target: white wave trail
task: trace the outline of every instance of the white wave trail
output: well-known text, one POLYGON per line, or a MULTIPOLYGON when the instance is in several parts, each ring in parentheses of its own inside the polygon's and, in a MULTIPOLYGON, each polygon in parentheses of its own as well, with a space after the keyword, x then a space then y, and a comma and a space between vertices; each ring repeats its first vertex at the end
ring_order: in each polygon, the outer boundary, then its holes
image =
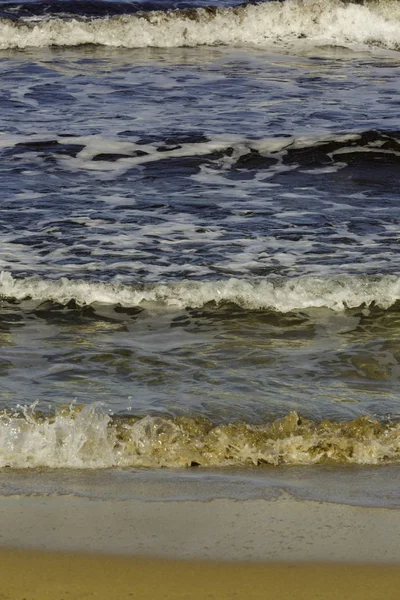
POLYGON ((296 310, 323 307, 336 311, 363 306, 376 305, 386 310, 400 299, 400 278, 394 275, 325 277, 308 277, 288 279, 260 280, 229 279, 214 281, 184 281, 167 284, 126 285, 114 283, 89 282, 64 278, 55 281, 36 278, 18 279, 3 271, 0 275, 0 297, 19 300, 30 299, 39 303, 47 301, 51 301, 66 305, 72 300, 81 306, 99 303, 127 307, 144 307, 155 304, 173 308, 200 308, 209 303, 219 304, 225 302, 230 302, 249 310, 269 309, 284 313, 296 310))
POLYGON ((367 1, 363 4, 354 4, 338 0, 287 0, 283 2, 274 1, 255 5, 243 5, 231 8, 201 8, 186 10, 157 11, 95 19, 71 19, 49 18, 38 21, 13 21, 6 19, 0 19, 0 49, 53 46, 71 46, 90 44, 127 48, 196 46, 203 45, 265 45, 290 41, 300 38, 316 43, 376 45, 394 50, 400 49, 400 3, 396 0, 367 1))

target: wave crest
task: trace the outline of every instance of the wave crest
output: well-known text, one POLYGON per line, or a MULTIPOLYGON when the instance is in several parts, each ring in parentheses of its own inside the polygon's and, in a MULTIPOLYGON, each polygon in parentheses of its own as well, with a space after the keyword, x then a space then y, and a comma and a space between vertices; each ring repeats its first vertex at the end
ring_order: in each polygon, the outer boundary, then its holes
POLYGON ((243 5, 227 8, 205 7, 164 11, 153 11, 91 19, 53 16, 39 21, 0 19, 0 49, 52 46, 73 46, 88 44, 130 48, 158 47, 162 48, 207 45, 262 45, 305 38, 314 43, 330 43, 335 45, 358 44, 376 45, 395 50, 400 49, 400 4, 393 0, 350 3, 339 0, 285 0, 243 5))
POLYGON ((289 279, 265 279, 257 280, 231 279, 211 281, 184 281, 168 284, 149 284, 127 285, 112 283, 89 282, 64 278, 55 281, 36 278, 19 279, 4 271, 0 275, 0 298, 10 299, 20 301, 30 299, 38 303, 50 301, 65 305, 72 301, 81 307, 98 303, 132 308, 137 307, 145 308, 155 304, 179 309, 190 308, 201 308, 208 304, 232 303, 248 310, 272 310, 283 313, 304 309, 319 308, 325 307, 335 311, 340 311, 350 308, 375 305, 387 310, 400 299, 400 278, 394 275, 324 277, 305 277, 289 279))
POLYGON ((0 416, 0 467, 27 468, 37 467, 64 468, 157 467, 175 468, 196 466, 213 467, 252 465, 294 465, 328 463, 361 464, 398 463, 400 458, 400 423, 383 424, 371 418, 365 417, 342 423, 327 420, 317 423, 303 419, 295 411, 271 423, 256 426, 245 423, 232 423, 217 425, 204 418, 147 416, 142 418, 130 417, 111 417, 103 413, 97 403, 79 408, 72 406, 48 417, 35 411, 35 407, 25 408, 19 413, 3 412, 0 416))

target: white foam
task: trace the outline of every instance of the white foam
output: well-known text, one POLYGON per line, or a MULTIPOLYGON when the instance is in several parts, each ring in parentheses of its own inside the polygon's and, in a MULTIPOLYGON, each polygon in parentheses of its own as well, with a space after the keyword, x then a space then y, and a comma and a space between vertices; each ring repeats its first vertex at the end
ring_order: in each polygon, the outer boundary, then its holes
POLYGON ((323 307, 336 311, 374 304, 382 308, 387 309, 400 299, 400 278, 393 275, 369 276, 305 277, 289 279, 263 279, 247 280, 234 278, 216 281, 185 281, 169 284, 152 284, 140 286, 132 286, 113 283, 98 283, 64 278, 54 281, 36 278, 16 279, 10 273, 2 271, 0 275, 0 296, 21 300, 29 298, 37 302, 52 301, 66 304, 73 300, 79 305, 90 305, 95 303, 110 304, 117 304, 127 307, 145 306, 151 303, 178 308, 198 308, 210 303, 231 302, 249 310, 270 309, 285 313, 294 310, 323 307))
POLYGON ((374 45, 397 50, 400 46, 400 7, 396 0, 367 2, 363 5, 345 3, 339 0, 288 0, 284 2, 273 1, 261 4, 211 10, 200 8, 188 11, 159 11, 91 20, 64 19, 54 18, 37 22, 13 22, 4 19, 0 21, 0 49, 50 46, 73 46, 83 44, 93 44, 126 48, 195 46, 202 45, 262 45, 305 38, 313 43, 329 43, 337 45, 355 44, 374 45))
POLYGON ((113 443, 110 443, 108 428, 110 418, 100 410, 98 404, 94 404, 84 407, 81 412, 74 411, 72 406, 65 413, 59 412, 55 417, 39 420, 35 418, 35 403, 29 408, 24 408, 21 415, 13 414, 3 414, 0 423, 0 466, 12 466, 18 468, 41 466, 54 467, 89 468, 111 466, 115 464, 115 457, 113 451, 113 443))
MULTIPOLYGON (((131 168, 169 158, 184 158, 190 156, 203 156, 211 153, 225 150, 231 144, 236 144, 239 136, 216 136, 212 139, 205 142, 179 144, 178 148, 157 152, 157 144, 137 144, 133 142, 124 142, 113 140, 109 140, 99 135, 94 136, 72 137, 74 138, 64 137, 62 143, 83 144, 84 148, 74 157, 63 157, 59 159, 63 166, 72 170, 84 169, 103 172, 104 170, 117 171, 121 173, 131 168), (93 158, 101 154, 113 154, 120 153, 122 157, 115 161, 110 162, 106 158, 93 162, 93 158), (136 151, 147 154, 135 156, 136 151)), ((283 139, 278 142, 272 141, 269 145, 268 151, 280 150, 288 144, 287 139, 283 139)), ((249 144, 246 139, 244 149, 249 144)), ((239 155, 240 147, 236 153, 239 155)))

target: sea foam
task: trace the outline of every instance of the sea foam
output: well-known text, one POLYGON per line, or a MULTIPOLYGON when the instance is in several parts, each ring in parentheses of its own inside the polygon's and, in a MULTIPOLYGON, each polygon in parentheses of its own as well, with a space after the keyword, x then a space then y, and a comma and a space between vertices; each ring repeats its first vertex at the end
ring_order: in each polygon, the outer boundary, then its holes
POLYGON ((400 300, 400 278, 394 275, 359 276, 309 277, 270 279, 230 279, 195 281, 184 280, 179 282, 167 284, 141 284, 125 285, 117 283, 93 282, 63 278, 54 281, 37 278, 14 278, 10 273, 3 271, 0 275, 0 297, 19 301, 30 299, 38 303, 50 301, 65 305, 72 301, 81 307, 98 303, 128 307, 146 307, 156 304, 160 306, 182 309, 187 308, 201 308, 208 304, 232 303, 248 310, 272 310, 283 313, 297 310, 326 307, 334 311, 340 311, 350 308, 375 305, 386 310, 400 300))
POLYGON ((240 422, 216 424, 202 417, 168 417, 147 415, 141 418, 130 416, 111 417, 103 412, 99 404, 94 403, 83 407, 70 406, 48 416, 36 411, 34 406, 13 413, 5 411, 0 415, 0 467, 25 468, 43 467, 60 468, 163 467, 179 468, 197 466, 214 467, 270 464, 274 466, 285 464, 298 465, 327 463, 350 464, 364 464, 397 463, 400 458, 400 431, 398 422, 383 424, 373 418, 365 417, 342 423, 326 420, 319 424, 302 418, 294 411, 281 418, 266 424, 256 425, 240 422))
POLYGON ((274 1, 253 5, 243 5, 227 8, 202 8, 162 11, 141 12, 133 15, 120 15, 93 19, 78 17, 61 18, 56 16, 35 20, 0 20, 0 49, 52 46, 73 46, 88 44, 130 48, 158 47, 162 48, 207 45, 227 45, 231 46, 280 44, 297 40, 338 45, 373 45, 395 50, 400 48, 400 8, 397 0, 375 1, 354 4, 338 0, 287 0, 283 2, 274 1))

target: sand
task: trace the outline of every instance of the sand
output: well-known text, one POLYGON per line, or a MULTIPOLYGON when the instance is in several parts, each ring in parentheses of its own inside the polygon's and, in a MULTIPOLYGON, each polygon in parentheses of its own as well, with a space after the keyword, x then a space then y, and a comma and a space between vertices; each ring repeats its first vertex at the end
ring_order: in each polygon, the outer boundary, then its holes
POLYGON ((157 560, 134 558, 53 553, 49 554, 29 551, 12 551, 2 550, 0 554, 0 578, 1 584, 0 599, 5 600, 82 600, 86 599, 109 600, 139 599, 144 600, 225 600, 229 599, 302 600, 397 600, 399 596, 400 570, 397 566, 368 566, 293 564, 224 564, 157 560))
POLYGON ((304 561, 323 562, 400 563, 400 511, 396 509, 353 506, 296 499, 285 493, 274 499, 236 500, 225 498, 203 501, 190 500, 158 501, 109 499, 101 500, 70 496, 16 496, 0 497, 0 543, 1 547, 76 552, 91 552, 177 559, 293 562, 304 561))

